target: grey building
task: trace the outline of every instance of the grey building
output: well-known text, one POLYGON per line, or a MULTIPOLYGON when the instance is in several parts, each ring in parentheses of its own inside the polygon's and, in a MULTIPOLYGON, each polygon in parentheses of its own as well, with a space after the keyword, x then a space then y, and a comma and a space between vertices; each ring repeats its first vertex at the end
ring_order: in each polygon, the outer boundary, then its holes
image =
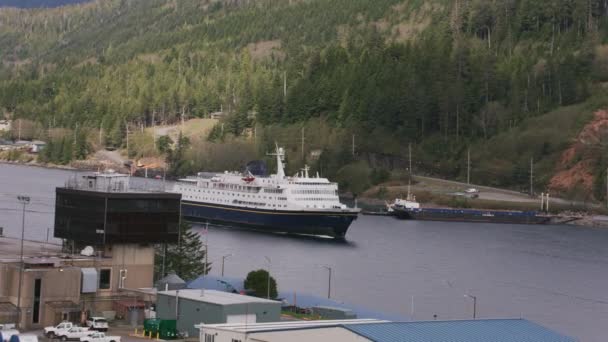
POLYGON ((161 319, 177 319, 177 329, 181 332, 187 332, 189 336, 198 336, 199 330, 194 326, 202 323, 207 324, 234 323, 253 323, 276 322, 280 321, 281 307, 281 302, 254 297, 213 290, 184 289, 173 291, 163 291, 157 293, 157 317, 161 319))

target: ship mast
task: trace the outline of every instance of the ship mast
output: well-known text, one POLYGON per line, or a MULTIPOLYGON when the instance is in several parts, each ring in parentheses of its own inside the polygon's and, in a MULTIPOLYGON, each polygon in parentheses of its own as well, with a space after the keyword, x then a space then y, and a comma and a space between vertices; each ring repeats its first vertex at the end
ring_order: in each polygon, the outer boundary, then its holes
POLYGON ((269 156, 276 156, 277 164, 277 172, 276 177, 279 179, 283 179, 285 178, 285 174, 283 161, 285 153, 283 148, 279 148, 277 144, 275 142, 276 148, 276 152, 274 153, 268 153, 269 156))

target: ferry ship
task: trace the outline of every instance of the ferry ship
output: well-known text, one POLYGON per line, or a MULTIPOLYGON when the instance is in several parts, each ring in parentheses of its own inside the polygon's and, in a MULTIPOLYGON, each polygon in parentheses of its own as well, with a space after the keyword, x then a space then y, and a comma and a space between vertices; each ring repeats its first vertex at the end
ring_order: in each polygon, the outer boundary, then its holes
POLYGON ((350 225, 358 216, 360 209, 350 208, 339 201, 337 184, 317 175, 311 177, 307 166, 295 175, 290 177, 285 175, 284 166, 285 150, 277 146, 275 153, 269 154, 276 157, 277 173, 269 176, 254 175, 250 172, 228 172, 213 174, 201 172, 194 176, 178 180, 171 191, 182 194, 182 217, 191 221, 225 224, 265 231, 295 234, 315 235, 344 238, 350 225))

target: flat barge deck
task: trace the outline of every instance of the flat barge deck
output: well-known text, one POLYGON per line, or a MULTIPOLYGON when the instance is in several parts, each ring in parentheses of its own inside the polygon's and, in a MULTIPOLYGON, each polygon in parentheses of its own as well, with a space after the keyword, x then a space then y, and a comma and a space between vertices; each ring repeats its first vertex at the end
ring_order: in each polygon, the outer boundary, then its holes
POLYGON ((542 215, 534 211, 508 211, 490 210, 468 209, 434 208, 421 208, 411 209, 395 208, 394 215, 399 218, 404 219, 439 221, 470 222, 500 223, 521 224, 541 224, 550 223, 552 216, 542 215))

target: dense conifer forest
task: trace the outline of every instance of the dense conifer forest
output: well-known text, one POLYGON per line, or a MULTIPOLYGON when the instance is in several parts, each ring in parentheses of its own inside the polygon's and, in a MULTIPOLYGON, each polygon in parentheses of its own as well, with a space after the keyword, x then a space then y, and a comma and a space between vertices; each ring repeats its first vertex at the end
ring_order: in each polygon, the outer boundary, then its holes
MULTIPOLYGON (((102 129, 106 144, 124 148, 127 128, 179 122, 182 118, 206 117, 219 110, 228 114, 209 136, 211 142, 225 142, 256 134, 260 155, 278 140, 298 152, 300 129, 307 131, 307 150, 326 150, 315 167, 334 177, 347 166, 363 162, 373 169, 403 168, 409 143, 413 144, 418 172, 462 179, 469 149, 476 163, 475 177, 481 183, 519 188, 527 185, 529 159, 538 161, 538 186, 547 186, 562 152, 605 101, 604 82, 608 81, 607 4, 602 0, 307 0, 98 0, 88 4, 44 10, 0 9, 0 105, 6 116, 31 120, 39 125, 40 137, 54 127, 74 131, 72 141, 83 140, 89 131, 102 129), (356 155, 351 154, 353 134, 356 138, 356 155)), ((604 161, 596 160, 592 171, 598 179, 604 179, 604 161)), ((294 169, 302 162, 293 160, 294 169)))

